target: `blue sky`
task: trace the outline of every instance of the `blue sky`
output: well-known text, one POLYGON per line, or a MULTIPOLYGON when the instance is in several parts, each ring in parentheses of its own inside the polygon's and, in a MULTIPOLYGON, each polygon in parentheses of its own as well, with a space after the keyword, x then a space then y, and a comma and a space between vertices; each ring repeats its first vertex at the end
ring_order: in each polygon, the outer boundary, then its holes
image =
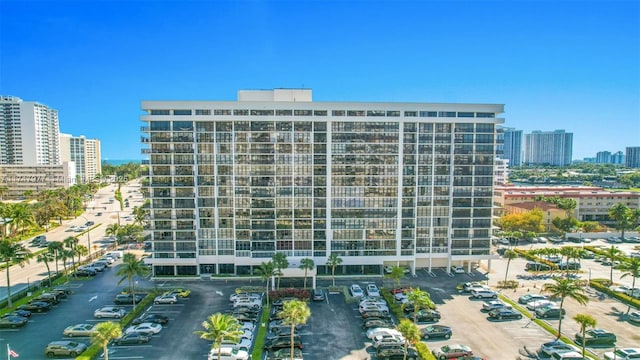
POLYGON ((330 1, 106 1, 0 1, 0 94, 38 101, 59 110, 61 132, 101 139, 103 159, 140 159, 140 100, 235 100, 238 89, 312 88, 315 101, 379 101, 502 103, 506 105, 506 125, 528 131, 564 129, 574 133, 574 160, 593 155, 600 150, 618 151, 627 146, 640 146, 640 2, 636 1, 330 1))

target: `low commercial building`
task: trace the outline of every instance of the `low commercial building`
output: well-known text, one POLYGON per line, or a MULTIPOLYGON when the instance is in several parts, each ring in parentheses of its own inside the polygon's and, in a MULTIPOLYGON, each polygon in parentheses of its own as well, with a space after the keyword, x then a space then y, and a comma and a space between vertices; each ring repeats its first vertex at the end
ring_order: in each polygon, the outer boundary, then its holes
POLYGON ((4 165, 0 166, 0 186, 5 187, 2 197, 4 199, 15 199, 23 196, 27 192, 37 193, 41 191, 62 188, 68 188, 76 183, 75 163, 71 162, 65 162, 59 165, 39 165, 35 166, 19 165, 4 165))

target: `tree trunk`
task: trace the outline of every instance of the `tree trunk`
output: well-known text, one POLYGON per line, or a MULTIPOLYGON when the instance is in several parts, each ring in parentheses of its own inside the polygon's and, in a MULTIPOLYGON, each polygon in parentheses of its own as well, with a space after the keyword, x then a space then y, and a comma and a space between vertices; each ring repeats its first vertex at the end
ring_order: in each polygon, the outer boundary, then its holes
POLYGON ((48 264, 49 263, 45 261, 45 263, 47 270, 49 286, 51 289, 52 285, 50 273, 50 269, 48 264))
POLYGON ((307 269, 305 269, 304 281, 303 284, 304 282, 303 288, 306 289, 307 277, 307 269))
POLYGON ((408 342, 406 339, 404 342, 404 352, 403 359, 406 360, 407 358, 408 346, 408 342))
POLYGON ((504 284, 506 287, 507 281, 508 273, 511 260, 511 258, 509 258, 507 264, 505 274, 504 284))
POLYGON ((106 342, 103 346, 104 358, 106 360, 108 360, 108 351, 107 344, 106 342))
MULTIPOLYGON (((632 287, 630 296, 633 298, 634 290, 635 289, 636 277, 634 276, 632 276, 632 287)), ((629 302, 628 307, 626 314, 628 315, 629 311, 630 313, 631 303, 630 304, 629 302)))
POLYGON ((332 281, 334 287, 335 285, 335 267, 332 267, 332 281))
POLYGON ((291 327, 291 334, 290 339, 291 343, 290 354, 290 359, 294 360, 294 344, 295 346, 294 340, 295 324, 292 320, 291 327))
POLYGON ((6 269, 7 289, 7 293, 8 307, 11 308, 13 304, 12 303, 11 291, 10 278, 9 272, 10 268, 10 262, 8 259, 6 262, 6 269))
POLYGON ((563 306, 564 300, 565 298, 563 297, 560 304, 560 312, 558 328, 558 334, 557 339, 560 339, 561 335, 561 329, 563 317, 563 306))

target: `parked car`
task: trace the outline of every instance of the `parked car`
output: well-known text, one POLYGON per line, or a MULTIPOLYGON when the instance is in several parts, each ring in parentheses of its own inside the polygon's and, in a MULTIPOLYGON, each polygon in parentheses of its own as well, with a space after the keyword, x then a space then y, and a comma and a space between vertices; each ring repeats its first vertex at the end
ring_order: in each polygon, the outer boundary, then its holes
POLYGON ((366 303, 364 304, 359 305, 359 310, 362 315, 363 312, 372 311, 377 311, 389 313, 389 309, 386 305, 374 304, 370 304, 366 303))
POLYGON ((579 344, 583 344, 587 346, 596 345, 611 345, 617 341, 616 335, 612 332, 602 329, 590 329, 585 331, 584 338, 581 332, 575 333, 575 341, 579 344))
POLYGON ((163 294, 165 295, 156 296, 154 299, 154 304, 175 304, 177 301, 177 296, 172 294, 163 294))
POLYGON ((604 353, 604 359, 609 360, 629 360, 633 359, 635 360, 640 359, 640 348, 621 348, 616 350, 612 352, 608 352, 604 353))
POLYGON ((364 293, 361 287, 357 284, 354 284, 350 286, 350 293, 352 297, 359 298, 364 296, 364 293))
POLYGON ((372 297, 380 297, 380 293, 378 287, 374 284, 368 284, 366 288, 367 294, 367 296, 372 297))
POLYGON ((125 334, 132 333, 140 333, 148 335, 151 335, 159 333, 162 329, 162 325, 156 323, 146 322, 147 323, 143 323, 136 325, 131 326, 127 328, 124 332, 125 334))
POLYGON ((404 337, 398 336, 385 336, 387 337, 382 337, 374 341, 373 344, 374 349, 377 349, 385 345, 403 345, 405 341, 404 337))
POLYGON ((32 299, 31 302, 35 302, 38 301, 43 302, 47 302, 53 305, 58 304, 60 301, 59 296, 53 293, 43 293, 38 296, 32 299))
POLYGON ((457 344, 449 344, 451 345, 446 345, 432 351, 433 355, 438 359, 442 360, 443 359, 457 358, 462 356, 473 355, 471 348, 465 345, 457 344))
POLYGON ((580 352, 572 351, 568 351, 570 352, 556 352, 552 353, 551 359, 554 360, 586 360, 582 355, 580 352))
POLYGON ((186 298, 190 296, 191 292, 192 291, 186 288, 178 287, 177 288, 173 288, 169 293, 181 298, 186 298))
POLYGON ((266 360, 303 360, 303 355, 301 350, 297 348, 294 348, 294 354, 293 359, 291 358, 290 349, 286 348, 282 348, 274 351, 267 354, 266 360))
POLYGON ((464 292, 471 292, 474 290, 479 290, 483 289, 490 290, 488 286, 478 282, 467 282, 462 285, 462 287, 464 292))
POLYGON ((530 302, 532 301, 541 300, 548 300, 549 297, 547 295, 537 294, 527 294, 522 296, 518 298, 518 303, 525 305, 530 302))
POLYGON ((53 341, 48 344, 45 349, 44 352, 47 357, 52 358, 56 356, 69 356, 74 358, 83 352, 87 349, 87 345, 83 343, 79 343, 74 341, 53 341))
POLYGON ((379 328, 374 328, 367 331, 366 334, 368 338, 372 340, 376 338, 374 337, 387 335, 392 336, 401 336, 401 334, 398 330, 387 327, 377 327, 379 328))
MULTIPOLYGON (((416 317, 416 322, 419 324, 426 323, 430 323, 439 321, 441 319, 441 315, 438 311, 432 310, 422 309, 424 310, 419 310, 416 317)), ((414 312, 410 312, 406 314, 407 318, 408 318, 412 320, 414 319, 414 312)))
POLYGON ((209 352, 207 360, 249 360, 249 354, 245 351, 236 349, 232 347, 225 347, 227 346, 216 349, 212 348, 209 352))
POLYGON ((117 305, 130 305, 134 303, 134 299, 136 304, 140 302, 140 301, 144 299, 144 295, 136 294, 133 296, 130 294, 119 294, 114 298, 113 303, 117 305))
POLYGON ((502 308, 494 309, 489 312, 489 318, 493 320, 519 319, 520 319, 524 316, 521 313, 514 309, 510 307, 504 307, 502 308))
POLYGON ((415 360, 420 358, 417 353, 413 348, 408 348, 406 352, 406 358, 405 356, 405 352, 404 347, 395 347, 383 348, 377 351, 376 355, 376 359, 383 360, 401 360, 405 359, 408 360, 415 360))
POLYGON ((536 311, 534 310, 538 309, 551 306, 556 305, 553 301, 547 300, 533 300, 535 301, 531 301, 526 304, 526 308, 529 310, 536 311))
POLYGON ((2 317, 12 316, 16 316, 28 318, 30 317, 32 313, 29 311, 27 310, 17 309, 15 310, 10 312, 3 315, 2 317))
POLYGON ((236 349, 240 350, 245 351, 249 354, 251 347, 252 343, 251 340, 245 338, 241 338, 238 342, 233 342, 229 340, 223 339, 221 346, 224 347, 231 346, 236 349))
POLYGON ((150 337, 142 333, 136 332, 124 334, 119 338, 115 339, 114 342, 117 345, 131 345, 148 343, 150 341, 150 337))
POLYGON ((120 307, 112 306, 105 306, 94 311, 94 317, 99 318, 116 318, 118 319, 122 317, 126 314, 126 310, 120 307))
POLYGON ((492 290, 482 289, 476 289, 471 291, 471 295, 472 297, 477 299, 488 298, 496 299, 498 297, 498 293, 492 290))
MULTIPOLYGON (((272 338, 266 339, 264 343, 264 349, 268 351, 272 351, 284 348, 290 349, 291 345, 291 336, 279 336, 272 338)), ((298 335, 294 335, 293 343, 294 347, 301 349, 304 347, 298 335)))
POLYGON ((546 356, 544 357, 549 357, 555 352, 581 351, 575 346, 568 344, 562 341, 558 340, 553 341, 542 344, 540 348, 540 352, 546 356))
POLYGON ((84 337, 91 336, 91 334, 95 332, 95 324, 91 324, 81 323, 83 324, 78 324, 66 327, 63 331, 63 335, 69 337, 75 337, 79 336, 84 337))
POLYGON ((384 327, 393 327, 394 323, 389 319, 374 318, 364 319, 362 326, 363 329, 368 329, 384 327))
POLYGON ((404 293, 408 292, 409 291, 413 289, 410 287, 399 287, 397 288, 391 289, 390 292, 395 295, 397 294, 404 293))
POLYGON ((421 329, 421 338, 426 340, 436 338, 440 338, 449 339, 452 335, 452 330, 450 327, 442 325, 430 325, 421 329))
POLYGON ((635 312, 630 312, 627 319, 630 323, 638 325, 640 325, 640 311, 633 311, 635 312))
POLYGON ((490 301, 486 301, 483 303, 481 311, 486 312, 490 312, 491 310, 503 308, 508 307, 512 307, 500 300, 492 300, 490 301))
POLYGON ((386 306, 388 305, 386 301, 382 298, 363 297, 359 303, 359 305, 379 305, 386 306))
POLYGON ((28 321, 28 318, 20 316, 10 315, 8 316, 3 316, 0 320, 0 328, 15 328, 22 327, 26 325, 28 321))
POLYGON ((262 300, 254 299, 241 299, 243 298, 236 300, 233 305, 234 308, 241 307, 247 307, 260 308, 262 305, 262 300))
POLYGON ((451 268, 451 272, 455 274, 464 274, 466 272, 463 266, 452 266, 451 268))
POLYGON ((262 299, 262 295, 255 293, 247 293, 242 292, 238 293, 234 293, 229 296, 229 301, 231 302, 235 302, 236 300, 243 299, 247 299, 260 300, 262 299))
POLYGON ((536 317, 547 319, 551 318, 558 319, 562 316, 563 318, 566 313, 565 309, 560 309, 560 307, 553 305, 554 306, 550 306, 536 309, 535 311, 536 317))
POLYGON ((35 301, 37 302, 32 302, 22 305, 17 308, 19 310, 27 310, 27 311, 40 313, 48 311, 51 309, 51 304, 47 302, 39 302, 35 301))
POLYGON ((323 290, 319 289, 314 289, 313 292, 313 298, 312 296, 313 301, 324 301, 325 299, 325 295, 323 290))
POLYGON ((361 315, 363 319, 370 318, 381 318, 386 319, 390 318, 390 314, 388 312, 384 312, 375 310, 373 311, 366 311, 362 313, 361 314, 361 315))
POLYGON ((146 322, 155 323, 162 325, 166 325, 167 324, 169 319, 167 316, 159 314, 154 313, 150 313, 145 315, 144 315, 133 320, 131 324, 136 325, 146 322))
POLYGON ((78 277, 91 277, 96 276, 97 272, 95 270, 86 268, 79 268, 73 273, 78 277))

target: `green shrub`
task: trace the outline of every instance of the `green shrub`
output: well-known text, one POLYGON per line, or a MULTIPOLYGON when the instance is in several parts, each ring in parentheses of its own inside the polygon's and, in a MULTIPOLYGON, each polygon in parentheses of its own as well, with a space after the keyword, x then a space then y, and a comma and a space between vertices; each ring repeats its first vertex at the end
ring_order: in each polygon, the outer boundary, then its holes
POLYGON ((552 262, 545 259, 532 254, 529 251, 520 249, 512 249, 521 256, 526 258, 528 260, 537 262, 545 264, 549 266, 552 270, 556 270, 558 269, 558 265, 552 262))
POLYGON ((508 281, 501 280, 503 281, 498 281, 498 286, 499 288, 514 289, 518 288, 519 284, 518 281, 512 280, 506 280, 508 281))
POLYGON ((589 286, 612 297, 617 299, 627 305, 631 306, 635 308, 640 309, 640 299, 636 299, 623 293, 615 292, 609 288, 611 282, 607 279, 593 279, 589 282, 589 286))
POLYGON ((251 359, 262 359, 262 357, 264 342, 267 332, 268 323, 270 312, 270 306, 264 306, 262 312, 260 320, 257 324, 259 327, 258 332, 255 338, 255 343, 253 347, 253 351, 251 355, 251 359))
POLYGON ((416 350, 420 358, 420 359, 425 360, 436 360, 436 359, 430 350, 425 343, 421 342, 417 342, 415 345, 416 350))

